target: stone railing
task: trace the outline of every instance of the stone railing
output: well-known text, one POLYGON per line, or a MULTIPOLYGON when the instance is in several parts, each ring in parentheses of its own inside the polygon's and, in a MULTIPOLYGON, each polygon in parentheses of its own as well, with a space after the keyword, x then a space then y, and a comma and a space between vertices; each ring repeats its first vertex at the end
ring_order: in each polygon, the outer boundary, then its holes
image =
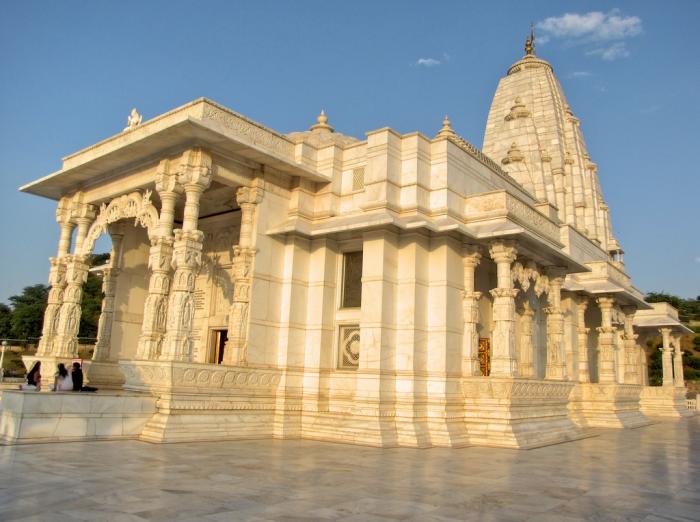
POLYGON ((698 402, 697 399, 686 399, 686 405, 689 410, 695 410, 699 409, 697 407, 698 402))

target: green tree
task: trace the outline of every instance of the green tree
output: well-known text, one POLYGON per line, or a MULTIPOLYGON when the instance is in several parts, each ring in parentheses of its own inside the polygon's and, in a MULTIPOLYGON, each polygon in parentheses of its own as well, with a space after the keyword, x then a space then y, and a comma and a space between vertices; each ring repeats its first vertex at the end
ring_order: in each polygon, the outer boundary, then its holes
POLYGON ((12 337, 20 339, 37 338, 41 335, 44 311, 47 303, 49 287, 41 284, 25 287, 22 294, 9 297, 12 308, 11 317, 11 333, 12 337))
POLYGON ((648 358, 649 372, 649 385, 654 386, 661 386, 663 383, 662 354, 658 348, 661 344, 650 342, 651 348, 652 348, 648 358))
POLYGON ((93 338, 97 336, 97 325, 100 317, 102 296, 102 282, 101 278, 92 273, 89 273, 86 282, 83 287, 83 294, 81 304, 81 315, 80 326, 78 336, 93 338))
POLYGON ((691 320, 700 320, 700 299, 684 299, 674 295, 663 292, 650 292, 645 296, 645 300, 650 303, 659 302, 667 302, 679 310, 679 319, 684 322, 691 320))
MULTIPOLYGON (((89 271, 86 282, 83 287, 83 294, 81 304, 81 318, 78 336, 82 338, 94 338, 97 334, 97 328, 101 310, 101 304, 103 296, 102 289, 102 278, 89 271)), ((109 253, 92 254, 90 261, 90 267, 96 267, 101 266, 109 262, 110 257, 109 253)))
POLYGON ((9 338, 11 335, 11 331, 12 327, 11 322, 12 311, 10 307, 3 303, 0 303, 0 338, 9 338))

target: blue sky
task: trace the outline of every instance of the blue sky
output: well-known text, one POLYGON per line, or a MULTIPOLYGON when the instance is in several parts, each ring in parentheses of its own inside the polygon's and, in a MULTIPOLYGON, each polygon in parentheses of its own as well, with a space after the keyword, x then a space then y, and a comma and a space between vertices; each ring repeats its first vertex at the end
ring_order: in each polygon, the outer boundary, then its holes
POLYGON ((48 257, 55 252, 59 232, 54 220, 55 202, 17 192, 18 186, 59 169, 62 157, 122 130, 132 105, 148 119, 203 95, 282 132, 306 129, 323 107, 337 130, 360 138, 368 131, 389 125, 401 132, 421 131, 433 136, 448 113, 455 130, 480 147, 489 106, 499 78, 520 57, 531 19, 537 24, 537 54, 551 62, 576 115, 580 118, 591 157, 598 164, 604 195, 611 208, 614 230, 626 251, 627 270, 642 291, 663 290, 687 297, 700 295, 699 177, 696 156, 700 134, 700 31, 700 2, 490 2, 306 1, 302 2, 86 1, 41 2, 5 0, 0 6, 0 235, 0 302, 27 285, 47 281, 48 257))

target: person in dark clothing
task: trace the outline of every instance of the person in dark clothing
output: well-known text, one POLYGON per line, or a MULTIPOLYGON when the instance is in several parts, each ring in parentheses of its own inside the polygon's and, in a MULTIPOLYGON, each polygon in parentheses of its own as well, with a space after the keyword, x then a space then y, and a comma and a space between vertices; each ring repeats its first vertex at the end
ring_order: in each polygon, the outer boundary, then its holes
POLYGON ((41 361, 36 361, 31 369, 27 375, 27 383, 19 386, 19 390, 30 391, 40 391, 41 387, 41 361))
POLYGON ((81 366, 79 362, 74 362, 71 373, 73 381, 73 391, 82 392, 93 392, 97 391, 97 388, 89 386, 83 386, 83 374, 81 366))
POLYGON ((79 362, 73 362, 72 374, 73 386, 73 391, 81 391, 83 384, 83 373, 79 362))
POLYGON ((41 375, 40 376, 41 362, 37 360, 30 371, 27 375, 27 384, 37 386, 40 381, 41 375))

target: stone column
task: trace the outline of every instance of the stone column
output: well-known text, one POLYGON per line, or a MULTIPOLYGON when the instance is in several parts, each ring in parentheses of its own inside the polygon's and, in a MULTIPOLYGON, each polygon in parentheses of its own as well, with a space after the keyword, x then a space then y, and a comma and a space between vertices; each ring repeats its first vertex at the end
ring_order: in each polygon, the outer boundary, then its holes
POLYGON ((616 330, 612 323, 612 313, 615 301, 613 297, 609 296, 603 296, 596 299, 601 312, 601 326, 596 329, 599 333, 598 340, 598 363, 599 383, 612 384, 616 382, 615 338, 615 334, 616 330))
POLYGON ((263 191, 258 187, 240 187, 237 192, 236 197, 241 210, 241 222, 239 238, 239 243, 233 248, 232 257, 232 270, 233 292, 232 303, 229 311, 228 326, 228 338, 225 346, 223 364, 228 365, 247 365, 247 339, 248 333, 250 297, 252 281, 251 267, 256 253, 254 237, 256 207, 262 201, 263 191))
POLYGON ((663 386, 670 387, 674 385, 673 374, 672 348, 670 343, 671 339, 671 328, 660 328, 659 330, 662 336, 662 346, 660 349, 662 353, 663 386))
POLYGON ((149 253, 149 266, 150 272, 148 295, 145 302, 142 328, 137 347, 136 358, 146 360, 154 360, 159 357, 162 340, 166 330, 166 322, 168 299, 171 283, 170 275, 174 242, 173 229, 176 203, 183 190, 177 179, 176 171, 171 173, 168 160, 163 160, 159 165, 156 177, 156 189, 161 200, 161 208, 159 217, 158 230, 151 240, 151 247, 149 253))
POLYGON ((70 199, 62 198, 59 202, 56 212, 56 219, 60 226, 60 235, 57 256, 49 258, 50 264, 49 283, 50 287, 47 304, 44 314, 42 329, 42 335, 37 350, 37 356, 45 356, 51 354, 64 292, 66 285, 65 273, 66 269, 66 257, 70 251, 71 241, 74 225, 71 221, 70 199))
POLYGON ((578 382, 587 383, 591 382, 588 354, 588 335, 590 328, 585 327, 585 313, 588 306, 588 296, 579 296, 577 303, 577 331, 578 353, 578 382))
POLYGON ((482 292, 475 292, 475 271, 482 257, 480 247, 473 245, 463 245, 464 284, 463 297, 463 322, 464 320, 462 347, 462 376, 477 376, 481 375, 478 352, 479 336, 478 332, 479 312, 479 300, 482 292))
POLYGON ((561 269, 551 269, 548 271, 549 279, 548 306, 545 310, 547 317, 547 361, 546 366, 545 379, 560 380, 567 379, 565 349, 563 341, 564 325, 564 320, 561 305, 561 288, 563 284, 565 275, 561 269))
POLYGON ((527 300, 523 304, 523 310, 521 316, 521 321, 518 365, 520 377, 531 378, 535 377, 534 368, 534 356, 533 333, 534 325, 533 321, 535 313, 527 300))
POLYGON ((72 213, 73 218, 77 225, 77 232, 73 255, 65 256, 66 262, 66 285, 60 310, 55 335, 54 346, 52 355, 65 358, 78 356, 78 341, 77 337, 80 325, 83 285, 87 278, 89 267, 89 259, 90 253, 82 252, 82 246, 90 225, 95 217, 95 209, 92 205, 74 202, 72 213))
POLYGON ((682 335, 673 336, 673 344, 675 348, 673 355, 674 383, 675 386, 680 387, 685 387, 684 381, 683 368, 681 344, 682 335))
POLYGON ((511 265, 515 261, 517 253, 514 240, 499 240, 492 243, 489 251, 491 257, 497 265, 497 271, 498 287, 490 291, 494 299, 493 306, 493 334, 491 369, 491 376, 508 377, 517 377, 517 365, 515 335, 514 331, 515 313, 515 304, 514 299, 518 292, 513 286, 511 271, 511 265))
POLYGON ((101 311, 98 323, 97 335, 97 339, 92 359, 94 361, 105 361, 110 359, 110 346, 114 309, 115 294, 117 278, 119 273, 119 256, 121 252, 121 246, 123 238, 123 234, 111 233, 112 245, 112 249, 110 257, 110 266, 103 269, 102 282, 102 287, 103 297, 101 305, 101 311))
POLYGON ((185 205, 182 229, 174 230, 173 256, 172 263, 175 269, 168 305, 165 335, 160 356, 161 360, 192 361, 192 329, 195 309, 194 294, 196 276, 201 264, 201 258, 204 233, 197 229, 198 223, 200 199, 203 192, 211 184, 211 157, 200 149, 194 149, 186 152, 183 157, 179 173, 179 179, 184 187, 185 197, 185 205))
POLYGON ((627 305, 621 307, 624 317, 623 348, 624 346, 624 366, 625 370, 624 379, 624 384, 640 384, 638 353, 636 340, 639 336, 634 333, 633 320, 637 308, 633 305, 627 305))

